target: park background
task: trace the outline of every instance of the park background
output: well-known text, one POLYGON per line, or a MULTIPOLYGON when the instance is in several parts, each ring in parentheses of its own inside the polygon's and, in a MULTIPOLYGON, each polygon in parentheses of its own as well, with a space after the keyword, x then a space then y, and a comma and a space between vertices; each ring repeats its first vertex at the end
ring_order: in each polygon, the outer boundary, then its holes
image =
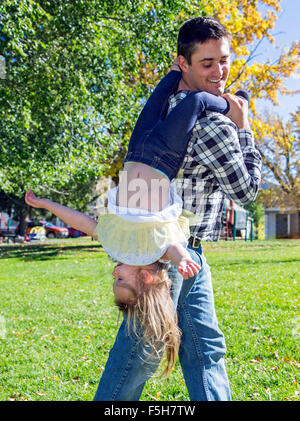
MULTIPOLYGON (((143 1, 22 1, 6 0, 0 6, 0 102, 0 209, 6 229, 13 230, 15 222, 21 235, 26 234, 28 219, 52 219, 48 213, 38 213, 24 205, 24 194, 29 187, 38 194, 93 215, 101 205, 109 184, 118 181, 118 175, 132 129, 143 104, 156 83, 167 71, 175 56, 176 34, 181 24, 191 16, 214 15, 233 33, 232 69, 227 89, 234 91, 242 86, 251 94, 250 115, 257 145, 263 157, 263 185, 256 202, 246 209, 255 222, 255 241, 231 240, 205 244, 204 249, 212 269, 218 319, 227 339, 227 364, 234 400, 299 400, 299 314, 297 305, 299 296, 299 123, 299 30, 296 20, 300 12, 297 0, 143 1), (270 220, 272 229, 265 235, 270 220)), ((0 251, 1 306, 0 311, 0 347, 1 353, 0 400, 91 400, 117 331, 118 311, 114 308, 111 287, 111 265, 100 246, 86 237, 15 244, 6 236, 0 251)), ((146 386, 142 400, 189 400, 178 362, 169 380, 154 379, 146 386)))

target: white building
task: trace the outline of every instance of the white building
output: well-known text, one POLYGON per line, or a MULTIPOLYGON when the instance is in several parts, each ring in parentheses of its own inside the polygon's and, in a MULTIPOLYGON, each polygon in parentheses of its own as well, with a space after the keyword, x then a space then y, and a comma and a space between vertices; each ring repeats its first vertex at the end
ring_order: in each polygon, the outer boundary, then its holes
POLYGON ((300 210, 290 209, 282 210, 278 208, 270 208, 265 210, 265 239, 284 238, 300 238, 300 210))

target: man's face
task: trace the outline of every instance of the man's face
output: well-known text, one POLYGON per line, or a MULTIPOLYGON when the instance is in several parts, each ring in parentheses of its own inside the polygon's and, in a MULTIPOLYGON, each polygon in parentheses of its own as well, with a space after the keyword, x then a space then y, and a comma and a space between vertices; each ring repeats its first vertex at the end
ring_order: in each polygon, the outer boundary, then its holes
POLYGON ((223 95, 230 68, 230 45, 227 38, 222 38, 218 40, 211 39, 202 44, 198 43, 194 52, 191 57, 191 64, 188 64, 186 60, 183 56, 179 56, 178 60, 183 72, 182 77, 185 84, 185 88, 195 91, 205 91, 218 96, 223 95))

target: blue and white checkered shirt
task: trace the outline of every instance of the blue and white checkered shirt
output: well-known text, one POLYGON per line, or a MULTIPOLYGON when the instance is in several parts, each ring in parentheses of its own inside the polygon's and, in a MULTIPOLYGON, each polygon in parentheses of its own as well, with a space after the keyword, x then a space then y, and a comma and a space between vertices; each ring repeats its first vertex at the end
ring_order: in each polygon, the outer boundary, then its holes
MULTIPOLYGON (((207 111, 198 118, 191 135, 185 158, 176 180, 177 189, 183 200, 184 212, 192 217, 190 224, 191 236, 204 241, 217 241, 220 235, 221 227, 221 220, 225 197, 229 197, 236 203, 242 206, 254 201, 258 192, 261 179, 261 157, 254 144, 254 139, 252 131, 240 129, 227 117, 219 113, 207 111)), ((181 91, 169 97, 169 112, 187 95, 190 91, 181 91)))

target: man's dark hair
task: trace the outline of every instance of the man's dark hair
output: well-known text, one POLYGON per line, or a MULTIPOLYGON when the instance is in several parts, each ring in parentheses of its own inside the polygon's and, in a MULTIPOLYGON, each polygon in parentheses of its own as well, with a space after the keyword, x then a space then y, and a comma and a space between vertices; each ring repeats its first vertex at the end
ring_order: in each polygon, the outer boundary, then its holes
POLYGON ((186 59, 189 65, 191 62, 191 57, 194 52, 196 43, 202 44, 211 39, 218 40, 225 37, 230 41, 231 39, 231 35, 227 30, 220 22, 213 18, 203 17, 199 17, 188 20, 184 23, 179 30, 177 41, 177 55, 183 55, 186 59))

